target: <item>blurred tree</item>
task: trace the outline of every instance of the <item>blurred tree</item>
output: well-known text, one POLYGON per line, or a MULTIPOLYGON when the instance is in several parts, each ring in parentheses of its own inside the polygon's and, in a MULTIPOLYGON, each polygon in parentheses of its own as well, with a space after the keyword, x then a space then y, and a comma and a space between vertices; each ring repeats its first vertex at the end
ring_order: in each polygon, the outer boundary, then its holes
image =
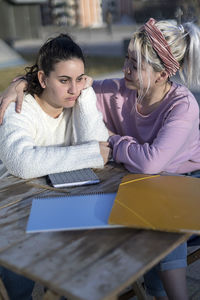
POLYGON ((175 18, 178 23, 188 21, 193 21, 200 25, 200 0, 175 0, 171 1, 167 0, 133 0, 133 11, 134 17, 137 23, 142 23, 148 20, 148 18, 153 17, 158 20, 161 19, 171 19, 175 18))
POLYGON ((182 18, 184 22, 187 21, 192 21, 200 25, 200 0, 184 0, 179 2, 183 3, 182 4, 183 16, 182 18))
POLYGON ((24 1, 22 0, 14 0, 10 1, 4 0, 0 0, 0 37, 9 43, 12 44, 13 41, 18 39, 35 38, 40 37, 41 24, 42 24, 41 20, 41 16, 40 3, 45 1, 42 0, 38 2, 37 0, 24 1))
POLYGON ((106 13, 106 18, 107 30, 109 34, 112 34, 112 21, 113 17, 111 12, 110 11, 109 9, 106 13))
POLYGON ((178 24, 181 24, 182 22, 183 11, 180 6, 178 6, 175 12, 175 16, 178 24))

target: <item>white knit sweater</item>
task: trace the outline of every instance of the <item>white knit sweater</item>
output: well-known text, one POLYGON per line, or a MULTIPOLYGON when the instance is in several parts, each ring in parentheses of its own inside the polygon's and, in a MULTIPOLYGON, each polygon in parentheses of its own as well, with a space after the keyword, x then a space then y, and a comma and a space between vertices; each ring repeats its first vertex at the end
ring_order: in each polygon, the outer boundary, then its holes
POLYGON ((97 110, 96 103, 96 95, 91 87, 82 91, 74 107, 63 111, 59 117, 55 119, 46 114, 35 100, 30 94, 24 96, 23 106, 20 114, 15 113, 14 103, 9 106, 5 114, 3 125, 0 128, 0 159, 4 163, 0 165, 0 177, 4 177, 9 173, 25 179, 43 176, 52 173, 67 171, 82 168, 92 167, 95 168, 103 167, 103 159, 101 155, 98 141, 106 141, 108 138, 108 132, 103 122, 101 113, 97 110))

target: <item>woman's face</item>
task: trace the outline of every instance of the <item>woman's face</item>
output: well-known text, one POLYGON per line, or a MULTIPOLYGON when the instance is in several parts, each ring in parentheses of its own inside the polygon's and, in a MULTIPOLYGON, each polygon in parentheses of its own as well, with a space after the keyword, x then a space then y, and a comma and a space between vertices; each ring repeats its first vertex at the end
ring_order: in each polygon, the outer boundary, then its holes
POLYGON ((50 72, 49 76, 44 78, 44 83, 45 85, 43 93, 46 102, 57 109, 58 108, 69 108, 74 106, 79 95, 80 95, 81 91, 84 87, 85 83, 84 64, 82 60, 77 58, 74 58, 69 60, 59 62, 54 65, 54 70, 50 72))
MULTIPOLYGON (((133 47, 133 41, 130 41, 129 47, 128 48, 128 52, 127 56, 125 60, 123 69, 126 87, 130 89, 134 89, 139 90, 141 86, 139 78, 139 72, 137 66, 137 59, 136 52, 133 47)), ((141 64, 141 73, 142 83, 142 88, 146 89, 153 84, 155 78, 155 72, 154 72, 152 67, 148 64, 143 61, 141 64)))

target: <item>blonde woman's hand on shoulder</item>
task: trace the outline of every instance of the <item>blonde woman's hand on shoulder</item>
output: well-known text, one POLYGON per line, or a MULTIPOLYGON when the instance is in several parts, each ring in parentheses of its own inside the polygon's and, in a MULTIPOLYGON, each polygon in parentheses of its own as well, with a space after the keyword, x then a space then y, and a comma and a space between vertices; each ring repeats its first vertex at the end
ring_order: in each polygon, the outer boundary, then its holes
POLYGON ((20 113, 22 105, 23 99, 24 89, 25 89, 27 84, 26 81, 19 79, 17 79, 13 81, 8 87, 0 96, 0 126, 3 122, 3 119, 5 112, 7 108, 11 102, 16 102, 16 112, 20 113))
POLYGON ((93 82, 93 78, 87 75, 83 76, 85 77, 85 84, 84 89, 86 89, 92 86, 93 82))

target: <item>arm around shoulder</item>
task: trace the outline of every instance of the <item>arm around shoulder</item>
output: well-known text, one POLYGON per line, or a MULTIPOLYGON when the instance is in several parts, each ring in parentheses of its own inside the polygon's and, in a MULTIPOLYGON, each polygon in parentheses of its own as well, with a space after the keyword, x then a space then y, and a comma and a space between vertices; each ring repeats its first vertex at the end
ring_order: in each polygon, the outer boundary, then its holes
POLYGON ((18 111, 18 114, 21 110, 23 100, 23 96, 24 90, 26 87, 26 81, 22 80, 24 79, 20 79, 16 81, 13 81, 10 85, 0 96, 0 126, 3 122, 3 118, 6 110, 10 104, 12 102, 16 102, 16 106, 15 108, 17 113, 18 111))

